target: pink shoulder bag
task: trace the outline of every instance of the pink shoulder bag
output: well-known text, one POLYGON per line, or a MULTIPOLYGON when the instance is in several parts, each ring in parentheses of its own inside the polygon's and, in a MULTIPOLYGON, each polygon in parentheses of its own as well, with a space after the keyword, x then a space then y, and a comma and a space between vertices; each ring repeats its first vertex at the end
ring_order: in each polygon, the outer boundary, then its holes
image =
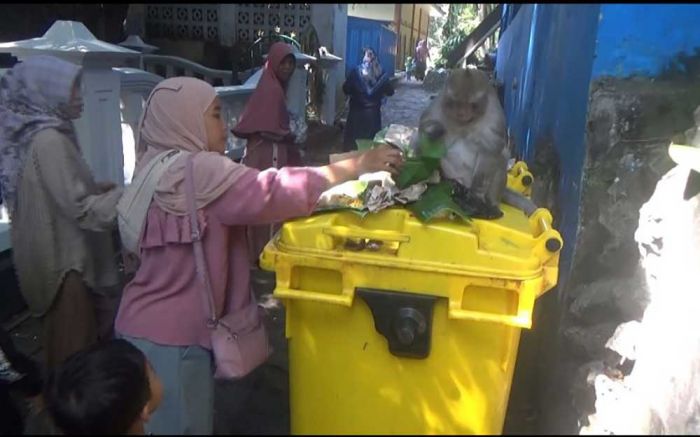
POLYGON ((216 370, 214 377, 218 379, 238 379, 244 377, 267 360, 272 352, 261 313, 262 309, 257 304, 254 294, 251 289, 249 304, 234 313, 225 315, 219 318, 216 311, 209 275, 203 249, 196 211, 193 176, 193 162, 194 154, 190 154, 187 158, 185 181, 185 188, 190 218, 195 261, 197 273, 203 284, 203 294, 205 309, 209 310, 211 315, 207 322, 207 326, 211 331, 211 341, 216 370))

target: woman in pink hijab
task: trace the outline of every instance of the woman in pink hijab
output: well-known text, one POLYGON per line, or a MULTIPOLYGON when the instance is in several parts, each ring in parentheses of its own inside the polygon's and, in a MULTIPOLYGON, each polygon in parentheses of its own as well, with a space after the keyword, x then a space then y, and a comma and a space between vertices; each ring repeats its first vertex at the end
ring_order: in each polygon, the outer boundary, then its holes
MULTIPOLYGON (((287 109, 285 93, 287 85, 295 68, 295 60, 291 46, 280 41, 271 45, 261 78, 254 92, 249 99, 239 121, 232 131, 238 137, 247 139, 245 154, 242 161, 245 165, 262 170, 270 168, 281 168, 287 166, 299 166, 302 162, 298 147, 294 142, 295 135, 290 126, 290 117, 287 109)), ((266 225, 262 226, 251 226, 248 231, 249 242, 254 263, 279 226, 266 225)))
MULTIPOLYGON (((198 218, 217 314, 235 312, 248 305, 250 298, 249 251, 246 242, 246 226, 282 221, 311 213, 321 193, 331 186, 380 169, 394 171, 403 164, 400 152, 387 146, 369 151, 357 157, 322 167, 290 167, 260 171, 234 162, 223 155, 227 136, 225 124, 221 117, 221 104, 213 87, 200 79, 182 77, 163 80, 152 92, 146 104, 139 131, 136 174, 161 151, 176 149, 194 153, 193 177, 198 218)), ((147 432, 154 434, 212 434, 214 390, 210 335, 206 322, 209 314, 202 297, 203 287, 196 272, 184 185, 186 156, 182 156, 173 163, 159 180, 146 220, 140 245, 140 263, 134 277, 125 288, 115 326, 116 332, 143 351, 163 383, 164 395, 161 407, 148 418, 147 432)))

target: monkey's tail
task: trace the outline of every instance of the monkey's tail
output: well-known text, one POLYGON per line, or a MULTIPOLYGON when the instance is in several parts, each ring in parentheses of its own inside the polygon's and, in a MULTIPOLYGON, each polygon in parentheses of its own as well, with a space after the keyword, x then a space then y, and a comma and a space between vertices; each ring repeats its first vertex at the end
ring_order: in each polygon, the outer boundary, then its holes
POLYGON ((528 217, 532 215, 537 208, 533 201, 522 194, 515 191, 509 188, 506 188, 503 194, 502 198, 502 202, 506 204, 522 210, 528 217))

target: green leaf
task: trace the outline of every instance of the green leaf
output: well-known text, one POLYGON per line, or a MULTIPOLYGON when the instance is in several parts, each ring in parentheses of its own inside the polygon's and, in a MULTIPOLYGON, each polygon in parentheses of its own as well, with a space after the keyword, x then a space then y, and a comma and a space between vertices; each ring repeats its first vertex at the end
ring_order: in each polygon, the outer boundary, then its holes
POLYGON ((435 218, 444 217, 453 214, 460 217, 465 220, 470 221, 469 215, 452 200, 452 183, 444 181, 434 185, 430 185, 426 191, 419 200, 406 206, 421 222, 428 222, 435 218))
POLYGON ((373 148, 375 144, 375 141, 367 139, 357 139, 356 142, 359 151, 365 151, 373 148))
POLYGON ((424 181, 429 178, 440 165, 440 159, 445 155, 446 151, 442 140, 431 140, 425 136, 420 136, 418 150, 420 156, 407 158, 401 172, 396 179, 396 185, 400 190, 414 184, 424 181))
POLYGON ((419 146, 420 156, 427 158, 436 159, 438 160, 445 156, 447 151, 442 140, 430 140, 426 135, 421 135, 419 142, 419 146))
POLYGON ((363 218, 366 217, 369 212, 367 209, 359 209, 351 207, 339 206, 329 207, 319 208, 313 211, 311 215, 316 215, 335 212, 348 211, 358 215, 363 218))
POLYGON ((404 163, 404 165, 400 173, 395 180, 396 185, 399 189, 403 189, 411 185, 424 181, 430 177, 439 166, 439 160, 420 158, 408 158, 404 163))
POLYGON ((386 127, 382 129, 374 136, 373 141, 376 143, 383 143, 387 132, 390 126, 386 126, 386 127))

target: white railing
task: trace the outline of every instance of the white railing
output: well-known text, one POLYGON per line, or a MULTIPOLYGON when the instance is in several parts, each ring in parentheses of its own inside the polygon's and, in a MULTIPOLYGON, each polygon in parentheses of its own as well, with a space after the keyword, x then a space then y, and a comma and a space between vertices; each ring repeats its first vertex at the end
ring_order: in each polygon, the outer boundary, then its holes
POLYGON ((204 80, 213 85, 218 78, 224 86, 233 85, 233 72, 224 70, 212 69, 186 59, 174 56, 149 54, 142 54, 141 59, 143 69, 151 73, 158 74, 160 70, 164 69, 165 78, 180 76, 200 77, 204 80))

